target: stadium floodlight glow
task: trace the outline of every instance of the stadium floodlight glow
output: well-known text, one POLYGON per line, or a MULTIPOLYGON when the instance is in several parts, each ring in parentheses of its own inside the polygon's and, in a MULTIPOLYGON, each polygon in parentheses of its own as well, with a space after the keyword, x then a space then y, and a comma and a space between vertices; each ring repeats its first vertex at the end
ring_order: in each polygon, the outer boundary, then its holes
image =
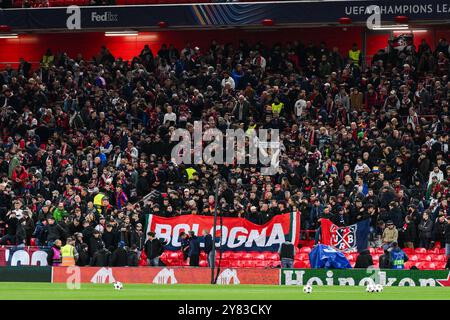
POLYGON ((373 30, 408 30, 409 26, 407 25, 383 25, 381 26, 375 26, 374 25, 373 30))
POLYGON ((3 34, 0 34, 0 39, 16 39, 18 38, 18 34, 12 33, 5 34, 7 33, 3 34))
POLYGON ((138 35, 138 31, 113 31, 109 32, 105 32, 105 36, 109 37, 118 36, 136 36, 138 35))

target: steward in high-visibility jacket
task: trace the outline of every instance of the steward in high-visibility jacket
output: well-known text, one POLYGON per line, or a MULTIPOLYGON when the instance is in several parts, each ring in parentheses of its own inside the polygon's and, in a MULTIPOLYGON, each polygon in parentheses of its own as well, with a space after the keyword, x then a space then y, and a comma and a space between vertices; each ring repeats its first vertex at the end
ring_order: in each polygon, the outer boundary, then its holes
POLYGON ((353 44, 353 45, 352 49, 349 50, 348 55, 351 60, 352 60, 355 65, 359 66, 360 56, 361 58, 361 51, 358 49, 356 44, 353 44))
POLYGON ((188 180, 193 180, 194 178, 194 174, 198 173, 196 172, 198 171, 191 167, 187 168, 186 167, 186 171, 188 180))
POLYGON ((71 238, 68 238, 65 246, 61 247, 61 253, 62 259, 61 266, 75 266, 76 259, 78 255, 76 252, 74 245, 75 244, 75 240, 71 238))

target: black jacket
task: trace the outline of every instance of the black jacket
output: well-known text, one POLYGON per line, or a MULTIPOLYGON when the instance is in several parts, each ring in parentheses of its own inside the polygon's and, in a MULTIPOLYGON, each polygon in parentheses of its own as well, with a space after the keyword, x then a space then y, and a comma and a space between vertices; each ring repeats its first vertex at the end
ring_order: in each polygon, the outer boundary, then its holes
POLYGON ((356 260, 356 262, 354 268, 367 268, 371 266, 373 266, 373 259, 369 251, 370 250, 364 250, 360 252, 356 260))
POLYGON ((431 239, 432 237, 433 223, 430 218, 427 220, 422 220, 420 223, 418 227, 419 231, 419 238, 422 239, 431 239))
POLYGON ((389 254, 384 254, 379 257, 379 268, 382 269, 391 269, 391 263, 390 254, 388 253, 389 254))
POLYGON ((119 267, 127 266, 128 254, 127 250, 126 249, 122 247, 123 248, 118 248, 112 253, 111 258, 110 265, 113 266, 121 266, 119 267))
POLYGON ((130 251, 128 252, 127 261, 127 265, 130 266, 138 266, 139 260, 138 253, 135 251, 130 251))
POLYGON ((140 251, 144 246, 146 237, 145 232, 142 232, 140 235, 136 230, 132 230, 130 236, 130 246, 132 246, 134 244, 140 251))
POLYGON ((105 249, 106 248, 109 250, 111 250, 111 248, 116 248, 118 243, 118 236, 117 232, 111 231, 112 232, 107 232, 106 229, 102 235, 102 239, 105 245, 105 249))
POLYGON ((445 231, 445 240, 446 244, 450 244, 450 223, 448 224, 447 225, 445 231))
POLYGON ((104 248, 103 249, 97 250, 93 257, 92 261, 91 266, 98 266, 100 267, 109 266, 110 259, 111 253, 110 251, 104 248))
POLYGON ((91 238, 88 245, 89 247, 89 254, 92 258, 98 250, 103 246, 104 246, 102 239, 99 237, 100 238, 91 237, 91 238))
POLYGON ((62 231, 60 226, 57 224, 55 223, 51 225, 49 223, 46 227, 46 240, 49 241, 54 241, 58 239, 60 239, 62 231))
POLYGON ((212 235, 209 234, 204 237, 204 252, 208 254, 212 249, 212 235))
POLYGON ((294 259, 295 255, 295 249, 293 244, 287 241, 281 244, 279 249, 278 252, 280 256, 280 259, 286 258, 289 259, 294 259))
POLYGON ((415 242, 416 240, 416 227, 414 223, 415 222, 410 222, 406 225, 406 229, 400 229, 403 230, 403 237, 404 242, 415 242))
POLYGON ((77 260, 76 263, 77 266, 88 266, 90 261, 90 259, 88 251, 82 250, 77 252, 79 253, 79 256, 77 260))
POLYGON ((443 241, 442 246, 445 242, 445 230, 448 224, 448 223, 444 221, 443 223, 439 222, 434 223, 433 238, 436 241, 443 241))
POLYGON ((191 257, 195 256, 199 256, 200 252, 200 243, 198 237, 194 236, 192 237, 191 238, 189 248, 188 256, 191 257))
POLYGON ((153 259, 160 256, 162 253, 162 245, 159 239, 154 238, 156 239, 151 240, 147 240, 144 246, 145 251, 148 259, 153 259))

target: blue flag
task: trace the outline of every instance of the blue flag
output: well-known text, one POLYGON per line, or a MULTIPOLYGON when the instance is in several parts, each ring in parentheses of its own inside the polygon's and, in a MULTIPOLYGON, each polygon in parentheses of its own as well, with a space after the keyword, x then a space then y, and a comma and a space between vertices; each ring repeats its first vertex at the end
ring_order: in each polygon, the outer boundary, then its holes
POLYGON ((330 246, 320 244, 315 246, 309 254, 311 268, 341 269, 352 268, 349 262, 343 253, 337 250, 330 246))

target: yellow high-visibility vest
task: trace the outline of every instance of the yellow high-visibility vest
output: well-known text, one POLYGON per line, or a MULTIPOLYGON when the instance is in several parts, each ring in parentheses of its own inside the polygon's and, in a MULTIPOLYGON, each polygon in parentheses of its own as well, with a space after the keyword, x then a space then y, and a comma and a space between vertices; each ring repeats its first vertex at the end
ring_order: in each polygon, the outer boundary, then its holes
POLYGON ((45 68, 48 68, 54 61, 54 56, 52 55, 50 56, 44 55, 42 59, 42 63, 45 68))
POLYGON ((272 103, 272 112, 278 112, 276 113, 280 114, 282 109, 283 109, 284 105, 285 104, 281 102, 278 104, 272 103))
POLYGON ((197 173, 197 172, 194 168, 190 167, 191 168, 187 168, 186 170, 188 178, 188 180, 192 180, 195 173, 197 173))
POLYGON ((256 127, 256 123, 255 125, 249 125, 248 129, 246 131, 246 136, 250 137, 251 136, 253 132, 256 127))
POLYGON ((73 246, 69 244, 64 245, 66 246, 61 247, 61 251, 62 261, 61 266, 73 266, 75 265, 75 261, 74 250, 75 250, 74 246, 73 246))
POLYGON ((355 63, 353 64, 359 65, 359 60, 361 52, 360 50, 352 51, 354 50, 349 50, 349 58, 355 63))

